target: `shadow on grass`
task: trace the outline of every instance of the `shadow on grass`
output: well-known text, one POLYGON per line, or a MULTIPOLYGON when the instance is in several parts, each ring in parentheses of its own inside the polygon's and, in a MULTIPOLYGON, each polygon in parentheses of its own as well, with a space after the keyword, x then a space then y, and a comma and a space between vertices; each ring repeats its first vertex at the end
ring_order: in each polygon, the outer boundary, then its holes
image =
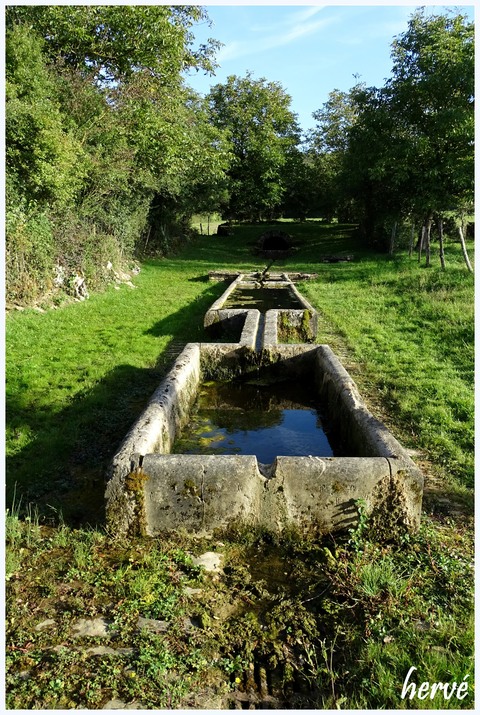
POLYGON ((106 468, 117 447, 164 375, 161 369, 141 369, 126 365, 119 365, 101 380, 94 389, 76 396, 68 407, 58 412, 33 413, 12 399, 8 404, 12 422, 27 424, 36 435, 35 440, 17 454, 7 459, 7 508, 18 504, 22 513, 33 507, 42 521, 56 523, 60 517, 70 526, 99 525, 104 522, 104 493, 106 468))
MULTIPOLYGON (((233 227, 233 235, 229 237, 211 236, 201 236, 186 247, 179 261, 187 260, 192 263, 201 265, 206 274, 211 270, 237 266, 246 267, 250 270, 263 269, 266 259, 254 254, 253 250, 259 238, 264 232, 273 228, 278 230, 279 224, 263 223, 265 224, 238 224, 233 227)), ((297 264, 304 266, 306 262, 314 264, 324 255, 358 252, 365 253, 365 249, 354 234, 355 226, 345 224, 329 225, 313 221, 299 223, 282 222, 281 228, 293 237, 293 241, 298 250, 292 256, 276 261, 275 266, 283 270, 297 270, 297 264)), ((170 264, 175 263, 175 258, 169 260, 170 264)))
POLYGON ((224 289, 218 283, 213 285, 189 305, 157 322, 145 332, 155 336, 173 336, 160 353, 155 365, 150 368, 140 368, 125 364, 118 365, 91 389, 75 394, 68 406, 59 411, 47 406, 35 409, 35 397, 26 399, 23 393, 10 396, 7 402, 7 423, 14 445, 17 432, 19 440, 26 431, 36 436, 28 444, 6 459, 6 494, 7 508, 19 508, 24 515, 33 508, 44 522, 57 523, 61 517, 68 526, 99 525, 104 523, 104 501, 105 475, 109 462, 129 429, 140 414, 177 356, 187 342, 204 339, 203 314, 224 289))

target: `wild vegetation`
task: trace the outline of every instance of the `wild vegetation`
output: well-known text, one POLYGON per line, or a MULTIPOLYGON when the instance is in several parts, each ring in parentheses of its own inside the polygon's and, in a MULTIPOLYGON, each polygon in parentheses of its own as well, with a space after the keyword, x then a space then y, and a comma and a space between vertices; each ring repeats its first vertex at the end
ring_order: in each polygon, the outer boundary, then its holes
POLYGON ((317 129, 303 138, 283 87, 263 79, 232 77, 203 98, 188 89, 184 75, 190 70, 214 72, 217 41, 195 47, 195 24, 208 18, 199 6, 34 6, 9 6, 6 15, 6 177, 7 377, 6 658, 7 706, 13 709, 100 708, 116 700, 153 708, 265 707, 332 708, 473 708, 473 231, 473 25, 463 15, 414 13, 406 30, 392 45, 393 73, 384 88, 353 87, 347 94, 336 90, 315 114, 317 129), (231 531, 206 540, 182 533, 125 541, 104 531, 104 472, 115 450, 184 343, 203 339, 203 314, 225 287, 207 281, 208 270, 257 270, 263 267, 251 250, 270 223, 281 220, 298 250, 275 266, 282 270, 318 272, 318 279, 299 286, 321 316, 317 341, 330 344, 345 364, 371 409, 411 451, 427 478, 421 531, 392 543, 378 537, 358 503, 359 527, 341 535, 302 539, 297 534, 231 531), (415 682, 462 684, 463 696, 402 697, 402 686, 411 666, 415 682), (208 575, 191 560, 207 550, 224 554, 223 572, 208 575), (77 278, 87 282, 90 299, 64 303, 77 278), (104 630, 95 636, 75 634, 80 622, 101 619, 104 630), (111 277, 137 265, 141 271, 127 283, 113 283, 111 277), (354 261, 329 265, 323 256, 353 254, 354 261), (229 236, 212 235, 220 220, 230 220, 229 236))
POLYGON ((52 529, 8 514, 7 531, 10 547, 7 568, 7 707, 14 709, 101 708, 115 700, 154 709, 184 707, 225 709, 251 703, 270 708, 363 709, 397 708, 471 709, 473 705, 472 530, 437 515, 425 519, 420 534, 395 545, 381 545, 368 538, 365 525, 347 538, 308 542, 291 536, 276 544, 268 534, 234 534, 206 543, 179 535, 165 539, 114 541, 99 530, 73 530, 65 525, 52 529), (418 669, 412 682, 468 683, 464 698, 445 699, 440 692, 428 700, 401 698, 402 685, 412 664, 418 669), (191 555, 201 553, 213 549, 225 555, 222 575, 206 574, 192 562, 191 555), (108 635, 75 637, 75 625, 103 617, 108 635))
POLYGON ((187 88, 181 74, 189 68, 212 72, 214 44, 194 50, 191 26, 205 18, 205 11, 195 6, 102 7, 48 6, 23 7, 13 6, 7 9, 6 95, 7 239, 6 251, 7 300, 26 305, 53 288, 59 265, 65 275, 65 290, 70 277, 80 273, 92 287, 106 282, 105 267, 108 261, 118 268, 140 248, 156 251, 168 250, 172 224, 182 224, 200 204, 207 187, 222 182, 227 153, 222 137, 209 122, 204 102, 187 88))

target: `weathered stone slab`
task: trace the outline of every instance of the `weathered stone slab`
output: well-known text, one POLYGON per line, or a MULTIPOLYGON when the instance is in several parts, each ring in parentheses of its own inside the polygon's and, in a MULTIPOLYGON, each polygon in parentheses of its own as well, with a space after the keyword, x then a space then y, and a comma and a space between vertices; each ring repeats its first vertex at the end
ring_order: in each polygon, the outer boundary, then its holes
POLYGON ((112 528, 119 533, 126 533, 134 524, 138 524, 138 470, 144 455, 151 452, 169 452, 177 431, 181 429, 188 419, 191 406, 196 396, 200 379, 200 345, 195 343, 189 343, 184 349, 175 362, 171 370, 155 392, 145 410, 129 431, 112 461, 108 475, 109 479, 106 490, 107 510, 107 520, 112 528))
POLYGON ((268 508, 268 517, 272 517, 272 527, 282 527, 278 520, 279 516, 285 520, 285 524, 307 529, 315 528, 324 533, 351 527, 358 521, 357 500, 364 500, 366 512, 370 513, 389 494, 390 472, 388 461, 384 458, 325 458, 309 456, 305 457, 277 457, 274 477, 266 484, 266 493, 270 496, 268 508))
POLYGON ((198 533, 209 534, 230 524, 259 525, 280 533, 287 526, 326 533, 352 527, 358 522, 360 502, 366 514, 380 514, 383 521, 404 529, 418 529, 421 503, 422 483, 420 472, 408 464, 382 457, 350 457, 340 458, 300 457, 278 457, 270 468, 263 464, 261 471, 255 457, 222 455, 147 455, 143 464, 149 478, 144 487, 145 520, 148 534, 153 536, 167 530, 182 528, 198 533))
MULTIPOLYGON (((312 313, 309 311, 289 309, 273 309, 266 312, 264 330, 262 340, 262 346, 263 350, 273 350, 277 347, 283 347, 279 339, 279 322, 283 317, 291 328, 298 330, 306 327, 311 338, 316 337, 318 326, 318 315, 316 311, 312 313)), ((303 351, 308 343, 303 343, 299 342, 303 351)))
POLYGON ((109 637, 114 634, 111 629, 112 623, 101 617, 97 618, 91 619, 80 619, 72 626, 74 638, 89 637, 109 637))
POLYGON ((133 701, 129 703, 127 703, 122 700, 118 698, 114 698, 105 703, 102 709, 107 710, 115 710, 119 709, 126 710, 145 710, 150 708, 137 701, 133 701))
POLYGON ((146 476, 143 488, 146 534, 153 536, 164 530, 183 528, 196 533, 209 533, 217 528, 222 528, 237 520, 254 525, 258 519, 264 478, 259 474, 256 457, 243 455, 170 455, 148 454, 143 461, 143 470, 146 476))
POLYGON ((411 461, 406 451, 399 443, 385 426, 369 412, 362 399, 355 383, 328 345, 319 345, 316 354, 315 380, 323 401, 328 405, 329 419, 339 431, 352 450, 359 456, 371 457, 375 456, 394 457, 401 457, 411 461))
MULTIPOLYGON (((259 311, 248 311, 246 322, 250 321, 248 344, 189 344, 178 358, 170 374, 155 393, 148 407, 130 431, 114 459, 107 491, 107 514, 110 527, 121 534, 135 529, 150 535, 180 528, 207 534, 235 523, 258 525, 280 531, 287 525, 331 531, 351 526, 358 520, 358 500, 379 523, 415 530, 419 525, 424 478, 406 451, 383 424, 368 411, 353 380, 329 347, 297 344, 278 345, 275 339, 260 352, 253 350, 252 343, 259 311), (274 378, 311 377, 312 389, 328 407, 329 417, 349 447, 350 458, 278 457, 272 465, 259 465, 255 456, 225 455, 173 455, 168 452, 175 436, 186 421, 203 373, 224 378, 266 366, 274 378)), ((268 311, 264 335, 277 328, 273 321, 278 311, 268 311)))
POLYGON ((354 255, 325 255, 318 258, 324 263, 350 262, 354 260, 354 255))
POLYGON ((209 271, 208 276, 210 281, 215 281, 219 282, 228 280, 231 281, 235 280, 241 274, 223 271, 209 271))
POLYGON ((218 573, 222 571, 224 556, 223 554, 215 552, 207 552, 197 557, 192 557, 192 561, 194 565, 199 566, 203 568, 208 572, 218 573))

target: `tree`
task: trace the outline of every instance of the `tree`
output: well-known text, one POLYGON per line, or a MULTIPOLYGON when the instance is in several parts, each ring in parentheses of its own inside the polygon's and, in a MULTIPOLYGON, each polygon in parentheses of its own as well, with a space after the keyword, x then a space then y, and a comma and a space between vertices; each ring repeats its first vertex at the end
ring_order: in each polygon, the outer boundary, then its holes
POLYGON ((183 71, 192 67, 210 72, 213 68, 214 41, 194 50, 193 23, 207 18, 204 10, 193 6, 10 6, 6 14, 7 144, 7 243, 10 293, 17 300, 33 297, 25 279, 42 269, 37 281, 38 291, 48 287, 57 260, 68 270, 83 270, 93 284, 102 274, 102 264, 131 256, 149 220, 164 227, 195 211, 195 200, 208 185, 211 194, 223 175, 228 157, 221 133, 211 126, 205 106, 184 86, 183 71))
POLYGON ((299 141, 299 129, 294 113, 289 109, 291 100, 279 83, 268 82, 264 79, 254 80, 249 72, 245 78, 230 76, 225 84, 216 84, 207 97, 213 125, 228 133, 232 156, 232 160, 228 175, 230 199, 224 210, 225 217, 240 219, 260 219, 272 216, 280 206, 285 190, 285 181, 283 174, 289 154, 299 141))
POLYGON ((361 88, 354 94, 357 108, 357 118, 354 126, 350 127, 348 150, 345 155, 343 167, 343 187, 354 200, 361 233, 368 242, 382 249, 392 249, 396 227, 401 218, 409 213, 412 193, 415 188, 408 181, 407 145, 392 108, 390 91, 386 88, 361 88))
POLYGON ((346 182, 344 167, 346 154, 349 144, 349 133, 357 120, 358 111, 356 96, 364 85, 357 83, 348 93, 335 89, 329 93, 328 99, 321 108, 312 113, 318 125, 310 133, 308 138, 310 162, 315 174, 318 195, 317 204, 321 213, 327 220, 331 220, 334 216, 350 219, 350 208, 351 198, 345 190, 346 182))
POLYGON ((177 78, 184 69, 193 67, 212 72, 215 66, 213 57, 220 44, 212 39, 194 51, 193 46, 194 37, 191 28, 194 24, 208 19, 206 11, 199 6, 127 6, 104 6, 100 5, 84 6, 69 5, 65 6, 11 6, 7 8, 6 21, 7 29, 17 24, 24 24, 35 29, 45 40, 47 53, 51 61, 56 62, 61 58, 62 62, 93 77, 97 83, 108 83, 124 81, 137 72, 147 69, 151 75, 164 83, 177 78))
POLYGON ((463 16, 427 15, 424 9, 412 15, 407 31, 393 42, 393 75, 384 88, 372 88, 356 91, 357 119, 349 130, 345 164, 345 186, 359 206, 359 216, 365 237, 393 250, 396 225, 407 218, 422 227, 419 249, 425 248, 428 263, 430 259, 430 233, 434 219, 439 227, 440 253, 443 267, 443 217, 449 210, 462 214, 473 201, 473 25, 463 16))
POLYGON ((318 185, 314 162, 309 151, 294 147, 288 156, 286 164, 282 173, 285 189, 281 206, 281 212, 284 217, 305 220, 308 215, 316 215, 318 199, 318 185))
POLYGON ((464 15, 427 15, 426 10, 421 8, 411 17, 407 31, 394 42, 392 55, 394 60, 393 75, 390 85, 392 96, 392 107, 398 123, 409 139, 409 180, 415 184, 414 212, 422 217, 425 228, 426 255, 429 262, 430 227, 435 215, 440 222, 446 211, 462 212, 473 204, 474 174, 474 26, 464 15))
POLYGON ((82 148, 71 129, 67 126, 62 112, 59 88, 54 75, 46 65, 42 54, 43 42, 34 31, 24 26, 17 26, 8 33, 6 51, 6 163, 9 189, 26 202, 35 202, 43 206, 55 204, 63 206, 75 196, 86 170, 82 148))

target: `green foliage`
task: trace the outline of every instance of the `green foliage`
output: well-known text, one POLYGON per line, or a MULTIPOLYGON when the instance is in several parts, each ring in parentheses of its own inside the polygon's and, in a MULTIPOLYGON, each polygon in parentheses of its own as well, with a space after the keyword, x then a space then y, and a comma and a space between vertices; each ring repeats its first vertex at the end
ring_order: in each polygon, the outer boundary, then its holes
POLYGON ((83 272, 90 289, 99 287, 106 279, 104 268, 107 261, 118 265, 149 244, 149 250, 167 251, 195 211, 213 208, 225 193, 224 173, 230 159, 223 134, 211 125, 204 102, 183 86, 182 74, 190 67, 213 71, 214 40, 195 50, 192 26, 208 18, 203 8, 192 7, 14 6, 7 9, 7 202, 13 217, 20 212, 30 216, 47 215, 54 241, 48 260, 37 266, 37 255, 47 258, 44 241, 26 250, 21 247, 29 241, 20 238, 19 220, 9 220, 10 265, 18 269, 8 275, 7 298, 26 303, 42 295, 53 281, 56 262, 70 275, 83 272), (29 270, 35 277, 31 290, 18 289, 29 270))
POLYGON ((212 55, 218 43, 212 41, 196 50, 192 50, 193 38, 190 29, 194 23, 204 21, 208 18, 203 8, 194 6, 171 7, 155 5, 142 7, 88 6, 65 6, 9 7, 7 14, 7 27, 17 23, 32 23, 47 41, 47 49, 51 59, 56 60, 60 55, 71 67, 89 72, 93 70, 96 78, 101 81, 121 80, 129 77, 140 68, 147 68, 157 77, 162 79, 176 77, 186 67, 198 67, 212 72, 214 65, 212 55))
POLYGON ((412 17, 407 31, 393 43, 392 104, 399 130, 407 134, 410 146, 407 160, 411 177, 416 187, 415 205, 420 210, 442 211, 462 208, 473 200, 474 64, 474 25, 461 15, 427 15, 425 10, 418 10, 412 17))
POLYGON ((255 81, 248 72, 245 78, 230 76, 224 85, 218 84, 212 88, 208 97, 213 125, 228 133, 233 159, 228 173, 230 198, 223 211, 224 217, 240 219, 257 219, 273 215, 280 205, 285 189, 282 173, 290 153, 299 142, 299 130, 295 116, 289 108, 291 99, 277 82, 268 82, 263 78, 255 81))
MULTIPOLYGON (((473 678, 472 581, 472 534, 463 528, 460 534, 452 523, 439 524, 426 518, 419 534, 407 536, 402 544, 379 544, 365 536, 362 551, 341 539, 281 538, 272 542, 266 533, 246 542, 222 538, 222 547, 227 553, 224 576, 202 600, 209 615, 221 613, 221 601, 227 599, 241 605, 226 621, 210 619, 207 631, 213 636, 225 662, 225 670, 235 676, 235 687, 253 697, 252 664, 261 675, 262 667, 268 674, 269 692, 291 707, 333 709, 341 706, 355 709, 402 708, 401 687, 410 666, 416 663, 422 680, 460 682, 466 674, 473 678), (449 602, 449 594, 458 578, 462 581, 462 597, 454 604, 449 602)), ((473 694, 471 685, 465 701, 445 701, 440 694, 434 700, 434 707, 471 707, 473 694)))
POLYGON ((34 208, 23 209, 19 205, 6 207, 6 233, 5 262, 6 272, 9 278, 8 298, 21 303, 27 303, 33 301, 51 288, 53 279, 52 268, 56 253, 51 223, 47 215, 34 208))
POLYGON ((421 226, 453 209, 459 215, 469 211, 473 201, 474 67, 473 23, 460 14, 434 14, 419 8, 412 16, 406 31, 392 43, 393 68, 391 77, 382 88, 366 88, 364 84, 356 84, 348 94, 334 90, 323 107, 314 114, 318 125, 309 138, 309 160, 320 169, 316 183, 324 198, 322 204, 326 215, 359 221, 362 237, 371 243, 393 252, 392 227, 410 217, 421 226))
POLYGON ((316 188, 315 205, 319 214, 331 221, 335 215, 342 221, 352 220, 348 208, 351 198, 348 191, 350 172, 343 170, 348 150, 350 133, 358 118, 359 109, 356 99, 357 94, 365 85, 358 83, 348 93, 335 90, 329 93, 328 99, 320 109, 312 114, 317 123, 316 128, 310 132, 307 141, 307 151, 306 160, 311 167, 316 188))
POLYGON ((196 683, 198 674, 209 664, 194 643, 187 648, 182 630, 185 605, 184 585, 197 574, 184 551, 173 546, 165 548, 161 543, 116 543, 100 530, 73 530, 64 526, 57 531, 39 525, 30 519, 20 520, 18 513, 7 514, 9 565, 9 612, 7 658, 7 697, 10 707, 57 708, 81 706, 88 708, 100 708, 115 695, 128 701, 137 700, 152 706, 175 707, 196 683), (100 612, 111 625, 107 651, 94 656, 88 649, 99 645, 99 641, 80 641, 72 635, 72 625, 81 618, 97 617, 100 612), (167 619, 172 631, 168 633, 151 633, 138 627, 138 617, 148 618, 152 612, 167 619), (56 649, 52 650, 47 644, 52 636, 51 628, 32 630, 31 608, 36 609, 40 622, 50 618, 55 624, 56 649))
POLYGON ((355 527, 349 530, 350 535, 349 544, 356 552, 361 552, 363 549, 363 542, 366 535, 365 533, 368 527, 369 520, 366 511, 366 505, 364 500, 361 499, 356 501, 356 505, 358 512, 358 521, 355 527))
POLYGON ((7 147, 6 156, 7 175, 9 179, 7 186, 13 185, 15 191, 11 201, 19 195, 27 201, 54 208, 63 207, 73 200, 80 187, 85 170, 83 149, 70 129, 65 126, 65 119, 62 113, 59 96, 59 88, 52 71, 48 68, 42 55, 43 42, 33 30, 24 26, 15 26, 7 33, 6 72, 6 143, 7 147))
POLYGON ((408 30, 393 43, 393 76, 382 90, 373 89, 358 94, 359 118, 351 133, 347 166, 350 186, 355 197, 363 204, 366 234, 372 235, 402 217, 413 215, 421 223, 452 209, 461 214, 473 201, 473 80, 473 25, 462 16, 427 15, 420 9, 410 19, 408 30))

